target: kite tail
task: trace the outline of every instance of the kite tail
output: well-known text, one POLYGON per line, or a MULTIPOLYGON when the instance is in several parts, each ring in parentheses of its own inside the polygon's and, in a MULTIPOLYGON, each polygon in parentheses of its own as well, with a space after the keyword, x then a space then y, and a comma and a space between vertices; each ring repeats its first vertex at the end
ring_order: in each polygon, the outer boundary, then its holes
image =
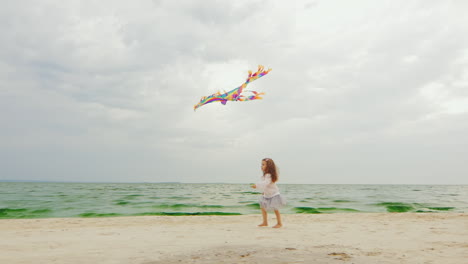
POLYGON ((253 93, 253 95, 249 95, 249 96, 244 95, 240 97, 239 101, 246 101, 262 99, 264 98, 261 96, 266 94, 262 92, 261 93, 254 91, 248 91, 253 93))
POLYGON ((269 69, 265 71, 263 65, 259 65, 257 71, 254 73, 253 74, 251 70, 248 71, 248 77, 246 80, 244 84, 243 84, 238 88, 237 88, 239 92, 237 93, 241 94, 242 93, 244 88, 251 82, 256 80, 259 78, 264 76, 269 73, 272 69, 270 67, 269 69))
POLYGON ((254 73, 252 73, 249 69, 248 74, 249 72, 248 77, 245 83, 248 83, 257 79, 264 76, 265 75, 269 73, 272 69, 270 67, 269 69, 265 71, 263 65, 259 65, 257 71, 254 73))

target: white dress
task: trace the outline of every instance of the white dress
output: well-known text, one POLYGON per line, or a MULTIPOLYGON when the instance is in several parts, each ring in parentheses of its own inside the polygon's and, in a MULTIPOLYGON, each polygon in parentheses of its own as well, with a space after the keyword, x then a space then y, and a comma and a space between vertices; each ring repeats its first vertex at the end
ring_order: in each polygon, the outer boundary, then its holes
POLYGON ((260 182, 256 183, 256 189, 263 191, 263 195, 259 199, 259 203, 261 208, 268 210, 278 210, 285 205, 286 205, 286 201, 284 197, 280 194, 279 189, 275 182, 272 182, 271 176, 270 174, 266 174, 261 177, 260 182))

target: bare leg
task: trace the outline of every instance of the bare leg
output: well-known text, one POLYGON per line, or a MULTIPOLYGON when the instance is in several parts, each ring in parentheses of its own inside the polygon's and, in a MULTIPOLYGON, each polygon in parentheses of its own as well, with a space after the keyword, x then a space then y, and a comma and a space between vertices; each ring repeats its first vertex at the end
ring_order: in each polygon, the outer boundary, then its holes
POLYGON ((263 222, 257 226, 268 226, 267 215, 267 211, 263 208, 261 208, 262 212, 262 214, 263 222))
POLYGON ((276 225, 272 228, 278 228, 282 227, 282 223, 281 216, 279 210, 274 210, 277 220, 277 225, 276 225))

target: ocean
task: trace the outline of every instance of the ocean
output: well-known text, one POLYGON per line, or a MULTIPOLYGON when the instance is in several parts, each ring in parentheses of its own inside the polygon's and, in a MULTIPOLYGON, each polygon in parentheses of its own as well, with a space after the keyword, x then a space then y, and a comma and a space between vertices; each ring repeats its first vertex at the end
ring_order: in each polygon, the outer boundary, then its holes
MULTIPOLYGON (((261 194, 246 184, 230 184, 214 183, 210 184, 174 183, 58 183, 0 182, 0 219, 79 217, 103 217, 161 215, 231 215, 260 214, 258 198, 261 194)), ((435 212, 451 212, 464 213, 468 212, 468 185, 344 185, 294 184, 278 184, 281 192, 286 198, 289 204, 280 211, 284 214, 353 213, 375 213, 414 212, 418 213, 435 212)))

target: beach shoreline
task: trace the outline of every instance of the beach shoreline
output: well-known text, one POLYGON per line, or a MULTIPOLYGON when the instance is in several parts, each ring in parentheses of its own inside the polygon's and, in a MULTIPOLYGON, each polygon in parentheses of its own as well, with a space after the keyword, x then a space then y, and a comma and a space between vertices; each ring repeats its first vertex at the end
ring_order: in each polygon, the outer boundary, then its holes
POLYGON ((18 264, 27 263, 138 263, 148 264, 171 263, 350 263, 463 263, 468 257, 468 213, 344 213, 340 214, 283 214, 284 227, 279 229, 270 228, 275 224, 274 215, 269 215, 270 227, 256 227, 261 221, 261 215, 219 216, 153 216, 90 218, 4 219, 0 219, 0 263, 18 264))

